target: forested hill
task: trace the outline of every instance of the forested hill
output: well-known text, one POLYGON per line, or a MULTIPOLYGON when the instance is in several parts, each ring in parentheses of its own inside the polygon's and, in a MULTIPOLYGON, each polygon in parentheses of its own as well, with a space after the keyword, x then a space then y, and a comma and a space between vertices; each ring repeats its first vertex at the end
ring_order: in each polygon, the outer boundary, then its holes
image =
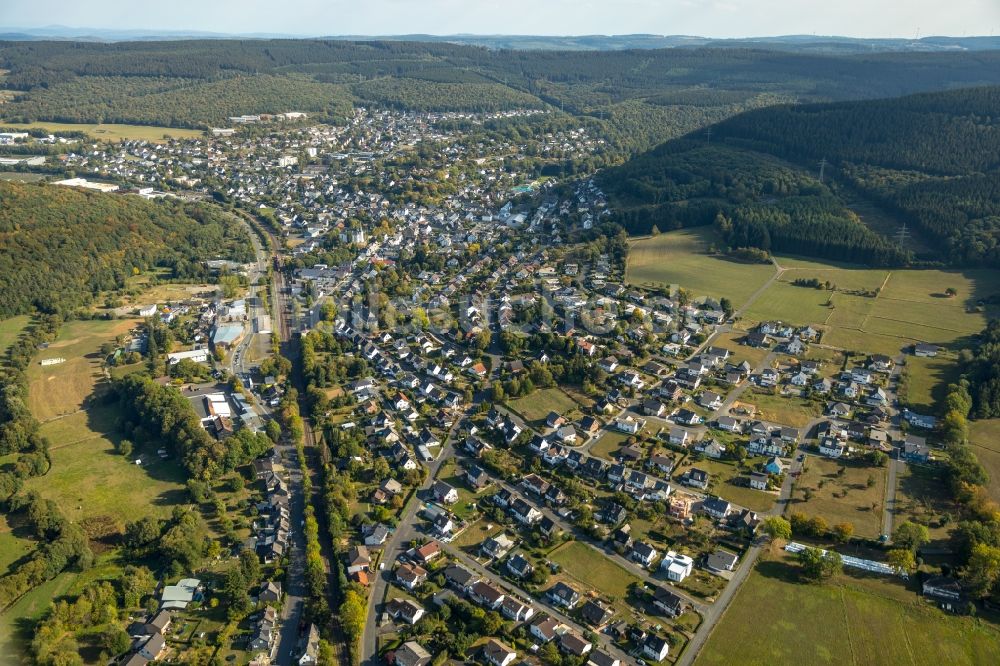
POLYGON ((158 266, 169 267, 177 277, 203 276, 202 260, 221 257, 244 261, 252 261, 252 247, 242 228, 207 206, 161 200, 150 202, 136 196, 90 193, 67 187, 0 182, 0 318, 31 312, 66 313, 89 303, 99 292, 121 288, 129 275, 158 266))
POLYGON ((540 107, 590 119, 602 126, 606 138, 622 154, 633 154, 698 128, 748 110, 783 102, 820 102, 880 97, 987 84, 1000 85, 1000 51, 937 53, 895 52, 858 54, 811 53, 776 50, 764 43, 744 44, 721 42, 709 47, 599 51, 490 49, 460 44, 392 41, 290 40, 187 40, 104 44, 68 42, 0 42, 0 84, 15 96, 0 107, 0 117, 6 121, 117 122, 190 127, 220 126, 229 116, 295 110, 330 119, 342 118, 353 105, 374 105, 411 110, 486 112, 540 107))
POLYGON ((983 87, 881 100, 773 107, 741 114, 712 126, 711 131, 661 145, 600 177, 625 225, 633 232, 701 224, 718 221, 734 243, 849 260, 891 264, 906 261, 905 251, 866 229, 843 204, 860 196, 877 205, 898 225, 907 224, 927 238, 938 251, 928 259, 956 264, 1000 266, 1000 87, 983 87), (826 160, 825 183, 818 183, 819 161, 826 160))

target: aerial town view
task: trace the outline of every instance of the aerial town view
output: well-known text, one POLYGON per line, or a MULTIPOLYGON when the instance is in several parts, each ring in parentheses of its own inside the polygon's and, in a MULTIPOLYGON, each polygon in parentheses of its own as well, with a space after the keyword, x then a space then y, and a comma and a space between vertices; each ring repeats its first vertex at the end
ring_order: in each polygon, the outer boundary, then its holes
POLYGON ((429 666, 1000 665, 1000 36, 1000 5, 993 2, 811 1, 450 2, 441 0, 123 3, 112 0, 6 0, 0 8, 0 666, 429 666))

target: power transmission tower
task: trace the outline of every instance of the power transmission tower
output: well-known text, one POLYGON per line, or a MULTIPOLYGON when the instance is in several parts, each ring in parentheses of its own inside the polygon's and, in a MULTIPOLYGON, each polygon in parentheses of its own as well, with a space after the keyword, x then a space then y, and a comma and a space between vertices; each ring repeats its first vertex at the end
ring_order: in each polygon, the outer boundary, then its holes
POLYGON ((707 143, 710 143, 712 134, 712 128, 710 127, 708 128, 707 128, 705 132, 706 140, 707 143))
POLYGON ((897 242, 900 247, 905 249, 905 243, 910 234, 908 230, 905 221, 900 228, 897 233, 897 242))
POLYGON ((827 159, 826 161, 825 156, 819 163, 820 170, 819 179, 821 183, 824 181, 825 169, 828 164, 827 159))

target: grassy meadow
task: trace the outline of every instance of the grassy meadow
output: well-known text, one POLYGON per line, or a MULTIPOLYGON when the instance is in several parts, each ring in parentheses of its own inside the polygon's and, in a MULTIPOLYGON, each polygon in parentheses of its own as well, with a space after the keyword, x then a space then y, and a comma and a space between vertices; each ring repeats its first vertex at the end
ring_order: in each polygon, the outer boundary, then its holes
POLYGON ((753 293, 767 282, 776 273, 772 265, 742 263, 707 254, 708 247, 717 240, 711 227, 702 227, 671 232, 631 241, 626 276, 627 283, 638 286, 663 286, 676 285, 690 291, 697 297, 706 296, 714 298, 728 297, 737 308, 747 301, 753 293))
POLYGON ((0 120, 0 127, 23 131, 33 129, 39 129, 49 132, 82 132, 93 139, 105 141, 142 140, 156 142, 171 138, 185 139, 204 136, 204 132, 200 130, 184 129, 143 125, 113 124, 62 123, 52 122, 10 123, 0 120))
POLYGON ((29 406, 36 418, 43 422, 79 411, 83 408, 88 397, 94 394, 95 388, 103 378, 103 360, 100 350, 102 344, 114 340, 117 335, 127 333, 135 324, 137 320, 86 320, 68 322, 62 328, 56 340, 40 353, 27 371, 29 386, 29 406), (42 367, 38 361, 49 358, 64 358, 66 362, 42 367))
POLYGON ((857 578, 845 573, 826 584, 805 584, 796 581, 795 566, 783 561, 767 560, 757 565, 724 615, 695 662, 696 666, 735 664, 757 665, 794 664, 865 666, 895 666, 900 663, 915 666, 970 666, 995 662, 1000 650, 1000 633, 995 626, 974 618, 949 615, 924 602, 913 589, 903 587, 902 582, 885 579, 857 578))
POLYGON ((846 460, 840 461, 818 456, 808 456, 802 473, 795 485, 788 511, 801 513, 810 517, 821 516, 830 526, 847 521, 855 526, 855 535, 876 538, 881 532, 885 495, 886 469, 866 466, 846 460), (875 483, 869 487, 868 482, 870 476, 875 483), (838 472, 842 466, 844 470, 843 476, 838 472))

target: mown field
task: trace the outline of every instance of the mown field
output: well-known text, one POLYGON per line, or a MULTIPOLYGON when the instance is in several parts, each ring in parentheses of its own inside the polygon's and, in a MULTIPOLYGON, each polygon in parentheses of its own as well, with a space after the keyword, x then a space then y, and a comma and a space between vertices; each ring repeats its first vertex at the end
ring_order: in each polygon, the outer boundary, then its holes
POLYGON ((29 406, 36 418, 43 422, 78 411, 83 408, 85 400, 94 393, 95 386, 103 378, 101 345, 132 328, 138 320, 89 320, 69 322, 63 326, 56 340, 46 349, 41 351, 27 371, 29 386, 29 406), (64 358, 66 362, 42 367, 38 361, 50 358, 64 358))
POLYGON ((573 585, 582 593, 588 590, 594 590, 605 596, 623 599, 627 596, 627 591, 630 584, 639 582, 639 578, 606 556, 586 544, 576 541, 570 541, 550 553, 549 559, 559 564, 567 575, 583 585, 573 585))
POLYGON ((802 513, 810 517, 821 516, 830 526, 845 522, 853 523, 855 535, 873 538, 878 536, 881 532, 885 495, 886 469, 866 466, 848 461, 840 461, 818 456, 808 456, 804 470, 795 485, 788 511, 802 513), (868 486, 869 478, 875 482, 868 486), (843 467, 844 471, 842 475, 838 471, 843 467))
POLYGON ((537 426, 540 421, 542 426, 548 414, 553 411, 558 413, 569 420, 573 420, 581 415, 580 406, 576 401, 559 388, 553 387, 537 390, 529 395, 514 400, 509 403, 510 408, 516 412, 526 420, 537 426))
POLYGON ((11 123, 0 121, 0 127, 9 128, 16 130, 40 129, 49 132, 82 132, 95 139, 109 141, 135 140, 160 141, 170 138, 177 138, 181 139, 202 137, 205 133, 200 130, 184 129, 144 125, 114 124, 62 123, 52 122, 11 123))
POLYGON ((765 421, 800 428, 805 426, 811 421, 822 414, 823 404, 814 402, 799 397, 774 395, 764 391, 751 390, 744 393, 741 397, 742 402, 754 405, 757 409, 757 417, 765 421))
POLYGON ((776 272, 771 265, 739 263, 707 254, 708 246, 717 241, 711 228, 703 228, 676 231, 631 241, 625 281, 636 286, 653 286, 676 285, 692 292, 696 297, 729 298, 737 309, 776 272))
POLYGON ((30 322, 30 316, 26 315, 22 315, 2 320, 0 320, 0 355, 4 352, 15 342, 22 331, 27 327, 30 322))
POLYGON ((820 664, 862 666, 896 666, 902 664, 917 666, 970 666, 995 663, 1000 650, 1000 630, 982 620, 948 615, 921 600, 915 591, 904 589, 899 582, 884 580, 858 580, 843 574, 829 584, 814 585, 796 582, 794 567, 783 562, 764 561, 754 570, 725 614, 696 660, 696 666, 735 664, 759 665, 790 664, 820 664))

